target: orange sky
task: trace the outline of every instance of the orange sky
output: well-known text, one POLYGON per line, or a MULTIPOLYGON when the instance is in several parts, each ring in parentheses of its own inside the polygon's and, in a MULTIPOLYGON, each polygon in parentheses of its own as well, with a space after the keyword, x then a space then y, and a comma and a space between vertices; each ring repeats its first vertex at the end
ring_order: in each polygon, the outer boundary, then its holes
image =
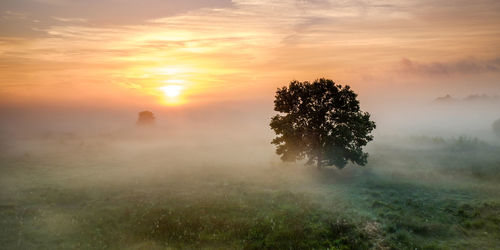
POLYGON ((286 84, 290 80, 312 80, 319 77, 328 77, 343 83, 350 83, 370 104, 395 93, 405 92, 401 101, 417 93, 429 97, 447 94, 488 93, 500 95, 500 2, 495 0, 463 1, 348 1, 306 0, 286 1, 240 0, 186 1, 182 4, 171 1, 145 0, 115 0, 103 1, 89 0, 84 6, 80 1, 64 0, 3 0, 0 4, 0 97, 6 102, 100 103, 105 102, 120 105, 141 105, 192 106, 246 99, 271 99, 276 87, 286 84), (169 85, 180 86, 180 96, 169 98, 161 88, 169 85))

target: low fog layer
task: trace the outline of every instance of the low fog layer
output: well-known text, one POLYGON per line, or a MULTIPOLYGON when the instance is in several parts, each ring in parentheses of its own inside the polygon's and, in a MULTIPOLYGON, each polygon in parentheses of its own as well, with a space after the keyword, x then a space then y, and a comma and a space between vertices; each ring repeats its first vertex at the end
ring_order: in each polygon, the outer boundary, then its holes
MULTIPOLYGON (((261 170, 283 165, 270 142, 275 136, 269 127, 269 119, 273 115, 272 102, 247 102, 225 103, 198 108, 167 107, 155 107, 151 109, 131 108, 105 108, 62 107, 4 106, 0 111, 2 118, 0 126, 0 154, 6 157, 42 157, 79 162, 78 157, 86 156, 88 161, 103 161, 113 166, 122 161, 128 171, 154 175, 158 171, 188 172, 213 171, 208 169, 214 168, 228 172, 238 171, 257 172, 261 170), (137 124, 139 111, 150 110, 155 115, 155 123, 150 126, 141 126, 137 124)), ((370 112, 377 125, 374 141, 369 143, 366 149, 370 156, 368 166, 387 167, 392 165, 376 163, 378 149, 390 147, 416 149, 422 148, 431 149, 436 146, 445 148, 460 143, 470 144, 474 147, 484 144, 493 147, 500 145, 500 138, 493 132, 492 123, 500 117, 500 110, 496 109, 499 100, 477 101, 472 102, 459 99, 443 102, 438 99, 415 104, 385 105, 380 104, 361 108, 370 112), (429 145, 421 145, 422 141, 429 141, 429 145)), ((382 162, 391 162, 391 156, 382 162)), ((302 166, 303 162, 299 162, 295 166, 302 166)), ((405 165, 403 171, 409 167, 405 165)), ((450 151, 450 155, 456 154, 450 151)))
MULTIPOLYGON (((159 136, 177 136, 182 135, 191 136, 191 142, 216 139, 247 138, 254 140, 270 141, 273 135, 269 127, 270 117, 274 114, 272 100, 257 101, 236 101, 192 107, 130 107, 122 108, 98 104, 91 107, 80 106, 36 105, 0 105, 0 135, 4 137, 20 137, 38 136, 49 133, 72 133, 80 135, 120 134, 120 138, 134 132, 139 111, 147 110, 152 111, 156 118, 155 129, 159 136)), ((393 136, 420 135, 448 137, 467 136, 493 141, 492 123, 500 117, 500 99, 494 96, 480 95, 472 95, 468 97, 436 97, 436 99, 411 100, 398 102, 394 99, 382 99, 374 101, 360 99, 362 109, 371 113, 373 119, 377 124, 375 135, 393 136)))
POLYGON ((169 108, 146 108, 114 109, 108 108, 2 107, 0 133, 0 222, 3 228, 1 243, 8 248, 35 248, 144 249, 221 247, 259 249, 266 248, 279 249, 302 244, 329 246, 334 239, 354 249, 362 244, 392 248, 421 248, 427 246, 447 246, 453 248, 469 244, 487 249, 497 245, 497 227, 489 216, 499 211, 495 204, 500 176, 499 138, 492 133, 491 124, 499 115, 492 105, 472 105, 459 103, 439 104, 431 101, 420 105, 376 106, 366 107, 378 124, 374 140, 365 149, 370 155, 365 167, 349 165, 341 170, 332 168, 319 171, 299 163, 282 163, 269 142, 274 136, 268 125, 273 112, 271 103, 232 103, 195 109, 169 108), (150 109, 156 118, 154 125, 137 125, 138 112, 150 109))

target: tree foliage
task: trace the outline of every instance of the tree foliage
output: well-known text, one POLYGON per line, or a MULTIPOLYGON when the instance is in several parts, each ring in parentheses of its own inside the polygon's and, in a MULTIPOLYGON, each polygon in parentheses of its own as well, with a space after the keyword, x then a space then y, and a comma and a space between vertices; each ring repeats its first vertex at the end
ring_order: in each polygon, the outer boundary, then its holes
POLYGON ((497 119, 492 125, 493 132, 498 136, 500 136, 500 119, 497 119))
POLYGON ((155 121, 155 117, 153 113, 150 111, 141 111, 140 113, 139 111, 138 117, 137 124, 142 126, 146 125, 154 125, 155 121))
POLYGON ((370 120, 370 114, 360 110, 357 94, 352 91, 349 86, 336 85, 332 80, 321 78, 312 83, 308 82, 291 81, 288 87, 279 88, 276 93, 274 110, 280 113, 272 117, 270 125, 278 136, 271 142, 277 146, 276 152, 283 161, 294 161, 307 158, 307 164, 315 164, 319 168, 326 166, 335 166, 342 169, 350 161, 359 165, 366 165, 368 155, 361 148, 374 138, 370 132, 376 127, 374 122, 370 120))

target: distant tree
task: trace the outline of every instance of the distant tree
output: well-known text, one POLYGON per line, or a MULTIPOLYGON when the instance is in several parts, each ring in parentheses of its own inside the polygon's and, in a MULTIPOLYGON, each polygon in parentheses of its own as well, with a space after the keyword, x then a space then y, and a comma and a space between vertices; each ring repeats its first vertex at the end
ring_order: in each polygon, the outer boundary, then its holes
POLYGON ((493 123, 492 127, 494 132, 497 136, 500 136, 500 119, 498 119, 493 123))
POLYGON ((342 169, 350 161, 359 165, 366 165, 368 155, 361 148, 374 138, 370 134, 376 126, 374 122, 370 120, 370 114, 360 110, 357 94, 352 91, 349 86, 336 85, 332 80, 321 78, 312 83, 308 82, 291 81, 288 87, 278 88, 275 97, 274 110, 281 113, 272 117, 270 126, 278 136, 271 142, 277 146, 276 152, 283 161, 294 161, 303 159, 307 157, 307 165, 315 164, 319 168, 332 165, 342 169))
POLYGON ((143 112, 139 112, 138 121, 137 119, 137 124, 142 126, 143 125, 153 125, 155 122, 155 117, 153 113, 149 111, 141 111, 143 112))

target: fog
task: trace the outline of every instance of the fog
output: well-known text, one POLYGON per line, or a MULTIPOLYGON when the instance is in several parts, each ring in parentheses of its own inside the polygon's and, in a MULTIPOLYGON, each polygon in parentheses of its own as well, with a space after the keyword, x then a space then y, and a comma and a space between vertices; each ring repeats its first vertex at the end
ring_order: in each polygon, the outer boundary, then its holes
MULTIPOLYGON (((156 138, 182 135, 191 136, 192 143, 196 144, 197 140, 225 139, 248 137, 250 139, 271 140, 273 135, 268 125, 273 112, 273 102, 271 98, 267 99, 217 102, 205 105, 185 107, 173 107, 154 105, 117 107, 106 103, 90 105, 40 104, 9 104, 3 103, 0 107, 1 122, 0 127, 3 137, 22 136, 26 137, 50 133, 72 133, 83 135, 95 136, 105 133, 110 133, 122 138, 137 131, 136 124, 138 112, 149 109, 156 115, 156 138)), ((421 135, 448 137, 467 136, 494 141, 491 123, 500 118, 500 98, 493 96, 472 94, 464 97, 451 97, 443 100, 443 96, 427 97, 419 100, 411 99, 405 100, 404 96, 399 99, 383 98, 373 101, 371 95, 368 102, 361 99, 362 110, 369 112, 377 125, 376 135, 392 136, 421 135)))
MULTIPOLYGON (((269 127, 270 117, 274 114, 272 100, 224 102, 195 107, 164 107, 160 106, 119 108, 103 104, 103 106, 3 105, 0 110, 1 154, 6 157, 13 156, 55 154, 53 158, 61 158, 59 154, 69 155, 77 155, 89 152, 89 156, 95 153, 98 160, 135 162, 139 165, 145 156, 148 160, 141 167, 128 164, 142 172, 150 163, 160 169, 164 168, 182 170, 191 169, 198 171, 205 168, 226 167, 225 171, 231 172, 237 169, 250 172, 283 164, 274 152, 274 147, 270 142, 275 136, 269 127), (154 126, 138 126, 137 121, 139 112, 145 110, 153 111, 156 119, 154 126)), ((414 138, 423 138, 445 140, 456 140, 460 138, 475 140, 495 146, 499 144, 499 137, 493 132, 492 123, 500 118, 499 99, 493 96, 473 100, 453 98, 444 101, 440 98, 404 103, 394 105, 381 102, 367 106, 361 102, 363 110, 370 112, 378 127, 373 133, 375 138, 366 149, 368 153, 375 153, 377 146, 389 145, 399 147, 422 147, 414 138)))
MULTIPOLYGON (((330 225, 309 213, 328 213, 343 225, 348 224, 346 246, 359 246, 358 233, 368 235, 364 243, 386 247, 457 246, 457 238, 485 247, 493 246, 498 242, 488 236, 464 237, 449 223, 460 225, 469 220, 484 219, 487 226, 490 219, 459 214, 464 205, 478 212, 484 202, 496 201, 500 174, 499 138, 492 132, 492 122, 500 117, 497 100, 471 102, 460 100, 443 103, 433 99, 411 104, 363 106, 377 123, 374 140, 365 149, 370 155, 367 166, 349 165, 340 171, 334 168, 321 171, 305 166, 304 162, 282 163, 270 143, 274 136, 268 125, 273 112, 273 101, 247 101, 223 103, 191 108, 153 107, 114 108, 110 107, 4 106, 1 110, 0 141, 2 222, 4 227, 2 244, 15 248, 29 248, 41 246, 47 248, 99 248, 162 249, 166 246, 214 248, 219 245, 241 248, 284 248, 297 233, 275 229, 257 237, 251 233, 263 223, 279 220, 282 226, 290 226, 285 218, 293 217, 303 230, 330 225), (157 119, 154 126, 137 125, 138 111, 151 110, 157 119), (429 234, 454 236, 450 238, 435 237, 430 241, 420 238, 429 234), (275 234, 285 234, 283 239, 268 240, 275 234), (407 217, 413 218, 411 223, 403 225, 400 220, 407 217), (434 217, 428 217, 427 212, 436 210, 434 217), (264 245, 251 245, 262 240, 264 245), (288 211, 284 218, 279 211, 288 211), (385 213, 395 213, 388 218, 385 213)), ((468 229, 472 235, 479 229, 495 234, 489 226, 468 229)), ((497 213, 498 206, 492 205, 486 213, 497 213)))

